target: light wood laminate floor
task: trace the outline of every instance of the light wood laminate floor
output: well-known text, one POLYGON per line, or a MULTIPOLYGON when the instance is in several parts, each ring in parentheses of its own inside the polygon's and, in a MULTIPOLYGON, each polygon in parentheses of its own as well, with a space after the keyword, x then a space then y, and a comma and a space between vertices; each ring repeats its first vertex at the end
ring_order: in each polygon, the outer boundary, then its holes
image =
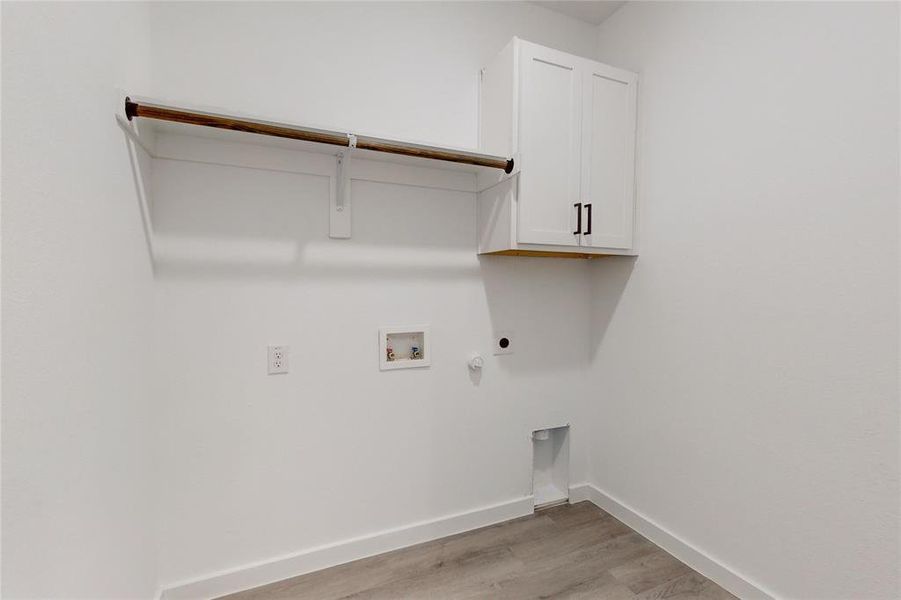
POLYGON ((645 600, 669 599, 728 600, 736 597, 688 567, 605 512, 588 502, 545 509, 526 517, 360 560, 227 596, 231 600, 316 599, 544 599, 645 600))

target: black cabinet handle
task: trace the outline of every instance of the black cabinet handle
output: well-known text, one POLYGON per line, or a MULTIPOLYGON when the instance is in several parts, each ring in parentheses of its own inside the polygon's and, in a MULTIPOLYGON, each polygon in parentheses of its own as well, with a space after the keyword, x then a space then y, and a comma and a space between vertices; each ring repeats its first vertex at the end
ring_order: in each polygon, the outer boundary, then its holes
POLYGON ((587 217, 587 229, 582 233, 585 235, 590 235, 592 232, 592 203, 588 203, 584 205, 588 212, 587 217))
POLYGON ((573 233, 574 235, 578 235, 581 233, 582 223, 582 203, 575 203, 574 206, 577 212, 577 224, 576 229, 573 233))

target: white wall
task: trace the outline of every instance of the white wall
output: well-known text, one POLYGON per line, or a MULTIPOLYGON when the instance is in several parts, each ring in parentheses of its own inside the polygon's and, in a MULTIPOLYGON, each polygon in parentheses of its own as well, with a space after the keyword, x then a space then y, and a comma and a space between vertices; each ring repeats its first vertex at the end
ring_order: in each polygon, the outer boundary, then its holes
POLYGON ((153 8, 154 95, 311 124, 452 146, 477 147, 478 70, 514 35, 588 57, 594 53, 596 27, 524 2, 424 2, 299 2, 273 7, 251 2, 224 3, 213 10, 203 3, 163 3, 153 8))
POLYGON ((2 524, 3 539, 2 590, 3 598, 149 598, 155 590, 156 576, 152 515, 153 472, 150 463, 150 432, 153 426, 150 391, 152 275, 125 137, 113 118, 112 91, 115 84, 145 85, 149 67, 149 12, 144 4, 2 3, 2 196, 3 313, 2 524))
MULTIPOLYGON (((156 318, 163 418, 160 441, 163 482, 160 565, 163 586, 330 543, 526 496, 531 491, 531 429, 570 421, 588 363, 588 265, 582 261, 476 257, 475 202, 473 193, 384 183, 354 182, 354 239, 328 240, 327 179, 302 174, 160 160, 154 164, 154 221, 159 243, 156 318), (379 372, 376 340, 378 326, 431 323, 434 355, 431 369, 379 372), (484 375, 476 385, 465 366, 471 351, 489 352, 494 327, 514 329, 520 350, 504 358, 488 356, 484 375), (266 375, 266 344, 291 345, 291 374, 266 375)), ((588 56, 595 47, 594 28, 537 7, 521 4, 235 4, 163 4, 153 6, 154 95, 253 113, 473 148, 477 143, 477 70, 515 34, 588 56)))
POLYGON ((639 192, 643 203, 641 255, 634 264, 594 264, 594 334, 591 477, 598 487, 783 598, 899 598, 898 279, 898 7, 891 3, 632 3, 628 4, 599 28, 599 58, 641 72, 639 192))

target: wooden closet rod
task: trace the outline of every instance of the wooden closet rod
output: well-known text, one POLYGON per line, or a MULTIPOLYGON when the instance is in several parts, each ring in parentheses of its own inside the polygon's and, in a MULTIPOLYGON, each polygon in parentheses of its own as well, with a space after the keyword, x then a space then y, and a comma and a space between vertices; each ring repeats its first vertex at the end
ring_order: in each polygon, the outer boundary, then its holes
MULTIPOLYGON (((257 134, 348 147, 352 136, 346 133, 244 119, 238 117, 193 111, 185 109, 137 101, 125 98, 125 113, 129 120, 137 117, 252 133, 257 134)), ((470 152, 437 148, 360 135, 356 137, 356 147, 361 149, 500 169, 508 173, 512 172, 515 163, 512 159, 470 152)))

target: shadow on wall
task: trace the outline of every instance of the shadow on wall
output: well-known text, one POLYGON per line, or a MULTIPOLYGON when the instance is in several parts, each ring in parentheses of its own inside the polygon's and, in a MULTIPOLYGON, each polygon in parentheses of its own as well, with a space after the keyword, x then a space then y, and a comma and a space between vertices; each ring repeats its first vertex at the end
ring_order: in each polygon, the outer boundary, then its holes
MULTIPOLYGON (((327 177, 276 171, 158 159, 153 161, 151 176, 153 199, 150 213, 155 271, 162 278, 217 279, 258 279, 285 280, 323 278, 362 280, 440 278, 477 278, 478 266, 473 249, 474 198, 471 193, 353 180, 353 239, 344 240, 329 239, 329 181, 327 177)), ((136 171, 135 180, 139 195, 146 176, 136 171)))
MULTIPOLYGON (((493 334, 510 333, 514 354, 499 356, 497 362, 500 369, 524 374, 554 370, 580 370, 588 364, 589 299, 591 271, 589 261, 577 259, 494 256, 481 255, 479 261, 493 334)), ((496 341, 493 336, 488 347, 494 349, 496 341)))
MULTIPOLYGON (((135 142, 127 133, 123 131, 123 137, 129 157, 135 189, 135 197, 137 202, 142 223, 142 227, 149 256, 151 260, 151 271, 155 270, 153 259, 154 252, 153 241, 152 221, 150 213, 150 198, 149 191, 152 160, 147 153, 139 149, 135 142)), ((124 129, 125 125, 118 123, 119 127, 124 129)))
POLYGON ((596 356, 634 270, 638 257, 632 256, 612 256, 592 261, 591 270, 591 275, 592 284, 590 292, 591 305, 590 310, 590 334, 588 359, 591 364, 596 356))
POLYGON ((353 238, 337 240, 329 238, 329 178, 282 171, 150 158, 128 141, 134 176, 157 278, 199 281, 270 281, 301 282, 327 280, 357 282, 418 281, 437 284, 449 280, 482 284, 489 313, 491 337, 480 346, 494 348, 493 332, 513 332, 514 354, 497 361, 502 370, 524 373, 584 369, 591 361, 631 272, 633 259, 615 257, 593 260, 477 256, 474 193, 353 180, 353 238))

